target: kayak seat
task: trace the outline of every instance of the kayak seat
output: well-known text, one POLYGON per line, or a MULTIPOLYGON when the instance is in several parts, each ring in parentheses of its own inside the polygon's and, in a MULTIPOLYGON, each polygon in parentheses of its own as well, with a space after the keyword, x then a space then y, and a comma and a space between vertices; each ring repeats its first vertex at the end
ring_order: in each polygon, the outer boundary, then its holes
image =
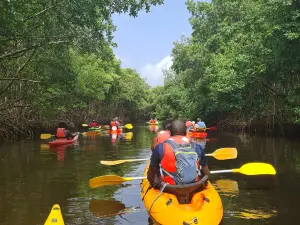
MULTIPOLYGON (((204 176, 200 181, 194 183, 182 185, 172 185, 166 184, 166 185, 163 191, 165 193, 167 193, 175 195, 177 199, 179 204, 190 204, 193 196, 196 193, 202 191, 205 187, 205 185, 208 180, 208 176, 204 176)), ((165 185, 165 183, 163 182, 161 182, 161 186, 165 185)))

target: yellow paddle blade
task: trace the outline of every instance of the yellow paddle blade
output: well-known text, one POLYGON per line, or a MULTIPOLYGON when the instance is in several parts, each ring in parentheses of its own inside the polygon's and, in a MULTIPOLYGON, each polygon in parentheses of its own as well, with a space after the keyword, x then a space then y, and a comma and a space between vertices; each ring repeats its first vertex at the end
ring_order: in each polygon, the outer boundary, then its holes
POLYGON ((106 165, 116 165, 121 164, 126 162, 130 162, 130 160, 122 160, 108 161, 102 161, 104 160, 100 161, 101 164, 106 165))
POLYGON ((48 139, 52 137, 53 136, 55 135, 47 134, 41 134, 40 137, 40 139, 48 139))
POLYGON ((106 176, 101 176, 90 179, 89 182, 90 187, 93 188, 109 185, 115 185, 120 184, 124 182, 132 180, 132 178, 124 178, 119 176, 113 175, 104 175, 106 176))
POLYGON ((221 149, 217 149, 214 153, 210 154, 208 154, 206 155, 212 156, 218 160, 222 160, 235 159, 237 158, 237 149, 235 148, 219 148, 221 149))
POLYGON ((128 129, 132 129, 133 128, 132 124, 127 124, 123 126, 128 129))
POLYGON ((82 124, 83 127, 87 127, 89 125, 87 124, 82 124))
POLYGON ((272 165, 265 163, 246 163, 248 164, 244 164, 241 168, 237 169, 233 169, 233 172, 236 172, 241 173, 247 175, 274 175, 276 174, 276 170, 275 169, 272 165))
POLYGON ((151 158, 147 158, 145 159, 129 159, 123 160, 107 161, 100 161, 101 164, 106 165, 116 165, 121 164, 127 162, 133 162, 142 161, 146 161, 150 159, 151 158))

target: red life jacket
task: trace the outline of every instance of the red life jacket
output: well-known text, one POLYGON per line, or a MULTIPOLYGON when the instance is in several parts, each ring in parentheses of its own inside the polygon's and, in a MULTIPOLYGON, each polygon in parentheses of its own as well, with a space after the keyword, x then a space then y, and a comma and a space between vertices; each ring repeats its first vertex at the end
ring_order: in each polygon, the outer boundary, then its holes
POLYGON ((170 138, 170 132, 167 130, 163 130, 158 132, 156 137, 153 139, 152 148, 151 147, 152 151, 156 146, 158 144, 162 143, 166 140, 170 138))
MULTIPOLYGON (((164 143, 164 154, 160 164, 163 169, 169 173, 176 173, 176 162, 175 155, 171 147, 168 143, 164 143)), ((189 138, 185 136, 181 136, 177 135, 179 136, 174 136, 169 138, 169 140, 171 140, 178 144, 190 144, 190 138, 189 138)), ((175 184, 175 181, 171 177, 167 175, 163 175, 162 178, 162 180, 166 183, 173 185, 175 184)), ((199 165, 197 165, 197 168, 199 168, 199 165)))
POLYGON ((66 138, 65 132, 65 128, 58 128, 56 132, 56 137, 59 138, 66 138))
POLYGON ((99 125, 95 122, 91 122, 89 125, 89 127, 94 127, 99 125))
POLYGON ((117 125, 116 121, 111 121, 110 123, 111 127, 116 126, 117 126, 117 125))

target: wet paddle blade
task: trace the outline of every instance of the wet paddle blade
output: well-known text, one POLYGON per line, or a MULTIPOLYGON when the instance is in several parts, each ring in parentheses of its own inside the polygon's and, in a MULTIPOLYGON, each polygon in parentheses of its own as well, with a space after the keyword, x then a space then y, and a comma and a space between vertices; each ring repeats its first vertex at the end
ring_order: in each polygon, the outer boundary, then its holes
POLYGON ((48 139, 52 137, 53 136, 55 135, 47 134, 41 134, 40 137, 40 139, 48 139))
POLYGON ((106 165, 116 165, 120 164, 131 161, 129 160, 122 160, 108 161, 102 161, 104 160, 100 161, 101 164, 106 165))
POLYGON ((94 178, 89 180, 89 184, 91 188, 102 187, 100 186, 115 185, 120 184, 124 182, 129 181, 121 177, 114 175, 104 175, 106 176, 102 176, 96 177, 94 178))
POLYGON ((275 169, 272 165, 265 163, 260 163, 256 162, 258 163, 250 163, 244 164, 241 168, 237 169, 234 169, 233 172, 238 172, 247 175, 274 175, 276 174, 276 170, 275 169))
POLYGON ((124 182, 135 180, 147 179, 145 178, 147 177, 122 177, 115 175, 104 175, 106 176, 101 176, 90 179, 89 182, 90 187, 93 188, 110 185, 115 185, 120 184, 124 182))
POLYGON ((87 127, 89 125, 87 124, 82 124, 83 127, 87 127))
POLYGON ((235 159, 237 158, 237 149, 235 148, 222 148, 218 149, 213 153, 211 155, 218 160, 222 160, 235 159))
POLYGON ((147 158, 145 159, 129 159, 123 160, 107 161, 100 161, 101 164, 106 165, 116 165, 121 164, 127 162, 131 162, 142 161, 146 161, 150 159, 151 158, 147 158))

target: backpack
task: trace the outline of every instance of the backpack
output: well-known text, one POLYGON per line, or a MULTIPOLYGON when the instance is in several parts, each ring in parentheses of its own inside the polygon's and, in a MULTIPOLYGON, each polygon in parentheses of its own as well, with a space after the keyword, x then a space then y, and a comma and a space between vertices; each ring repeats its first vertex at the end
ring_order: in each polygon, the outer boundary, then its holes
POLYGON ((195 182, 198 177, 200 172, 198 169, 198 162, 199 160, 198 155, 195 149, 195 146, 191 144, 179 145, 173 141, 169 140, 167 140, 163 143, 168 143, 173 151, 175 156, 176 168, 176 173, 171 173, 174 175, 172 175, 163 169, 162 169, 165 173, 171 177, 172 177, 176 184, 187 184, 195 182))

